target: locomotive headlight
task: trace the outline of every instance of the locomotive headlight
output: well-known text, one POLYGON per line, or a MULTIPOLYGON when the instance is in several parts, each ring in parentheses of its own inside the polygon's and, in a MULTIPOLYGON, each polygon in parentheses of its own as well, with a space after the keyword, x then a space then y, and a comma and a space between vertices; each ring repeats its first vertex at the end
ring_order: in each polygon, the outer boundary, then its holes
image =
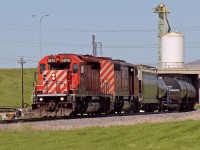
POLYGON ((64 97, 61 97, 60 100, 63 101, 64 101, 64 97))
POLYGON ((43 98, 41 97, 40 96, 39 101, 43 101, 43 98))
POLYGON ((131 67, 130 72, 133 72, 135 70, 132 68, 131 67))
POLYGON ((52 76, 52 81, 55 81, 56 79, 56 75, 54 73, 50 76, 52 76))

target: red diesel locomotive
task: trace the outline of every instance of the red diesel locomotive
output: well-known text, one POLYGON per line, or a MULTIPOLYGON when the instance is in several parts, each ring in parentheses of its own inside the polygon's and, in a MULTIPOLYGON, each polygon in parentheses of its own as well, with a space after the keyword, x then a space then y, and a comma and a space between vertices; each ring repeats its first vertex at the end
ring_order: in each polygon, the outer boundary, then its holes
MULTIPOLYGON (((122 112, 128 113, 133 112, 139 112, 140 110, 151 111, 176 107, 181 107, 181 99, 175 104, 166 87, 171 85, 166 85, 163 80, 158 78, 155 67, 140 65, 134 65, 121 60, 115 60, 105 57, 95 57, 88 55, 66 54, 55 55, 46 56, 38 63, 38 71, 35 75, 34 87, 32 99, 33 101, 32 108, 36 116, 42 116, 46 117, 51 116, 65 116, 81 114, 94 114, 122 112), (157 84, 161 82, 163 84, 157 84)), ((177 89, 172 89, 179 95, 181 92, 181 88, 177 89)), ((190 103, 192 103, 190 109, 193 105, 194 96, 191 99, 190 103)), ((195 94, 195 90, 193 88, 193 96, 195 94)), ((187 101, 184 105, 188 105, 187 101)))
POLYGON ((134 74, 134 66, 123 61, 117 60, 113 60, 110 58, 97 58, 87 55, 63 54, 54 55, 44 57, 39 63, 38 70, 38 82, 35 77, 33 98, 33 102, 32 107, 37 117, 38 116, 63 116, 89 113, 92 114, 105 113, 117 111, 117 112, 126 111, 132 111, 131 107, 135 106, 136 98, 134 95, 134 89, 138 90, 138 88, 133 86, 134 74))

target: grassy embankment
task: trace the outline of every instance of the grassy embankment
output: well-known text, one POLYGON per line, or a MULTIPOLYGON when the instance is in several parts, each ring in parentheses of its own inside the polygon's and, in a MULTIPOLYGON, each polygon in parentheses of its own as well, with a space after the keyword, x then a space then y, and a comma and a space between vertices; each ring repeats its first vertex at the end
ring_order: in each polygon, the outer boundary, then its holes
MULTIPOLYGON (((0 106, 10 106, 21 107, 21 69, 0 69, 0 106)), ((24 95, 25 103, 29 104, 30 106, 31 102, 32 86, 32 85, 34 77, 34 72, 37 70, 35 69, 24 69, 24 95)))
POLYGON ((175 150, 180 149, 188 149, 195 150, 199 149, 200 145, 199 141, 200 135, 200 121, 183 121, 185 122, 168 123, 146 124, 140 124, 132 126, 101 127, 89 128, 74 130, 69 131, 65 130, 54 131, 53 129, 44 131, 40 130, 33 129, 30 125, 26 125, 22 124, 18 128, 12 129, 6 129, 0 130, 0 134, 1 144, 0 149, 18 149, 22 150, 29 149, 51 149, 86 150, 128 150, 137 149, 141 150, 146 149, 152 149, 167 150, 171 149, 175 150))
POLYGON ((195 109, 200 109, 200 104, 196 104, 195 107, 195 109))

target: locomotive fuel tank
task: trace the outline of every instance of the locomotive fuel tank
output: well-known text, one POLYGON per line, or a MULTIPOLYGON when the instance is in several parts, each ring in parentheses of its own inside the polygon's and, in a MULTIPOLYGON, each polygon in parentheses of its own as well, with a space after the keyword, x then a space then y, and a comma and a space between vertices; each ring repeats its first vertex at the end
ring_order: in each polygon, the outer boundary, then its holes
POLYGON ((129 101, 123 101, 124 103, 122 109, 120 110, 125 111, 126 111, 130 109, 131 107, 131 102, 129 101))
POLYGON ((87 104, 87 108, 85 112, 86 113, 92 113, 97 112, 100 108, 100 103, 98 102, 91 102, 87 104))

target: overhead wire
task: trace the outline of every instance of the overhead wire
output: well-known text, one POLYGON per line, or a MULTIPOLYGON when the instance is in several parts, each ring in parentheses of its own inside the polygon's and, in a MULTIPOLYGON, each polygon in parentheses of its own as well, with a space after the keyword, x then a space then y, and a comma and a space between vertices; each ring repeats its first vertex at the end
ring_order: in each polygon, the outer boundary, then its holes
MULTIPOLYGON (((134 29, 136 30, 130 29, 105 29, 101 30, 97 29, 85 29, 65 28, 46 27, 42 27, 43 31, 54 32, 100 32, 104 33, 127 32, 154 32, 158 30, 154 29, 134 29)), ((12 46, 10 47, 17 46, 36 47, 38 47, 38 42, 35 42, 37 41, 31 39, 27 39, 16 37, 2 36, 4 37, 0 37, 3 42, 2 44, 1 42, 1 46, 12 46)), ((26 30, 33 31, 37 31, 38 29, 38 27, 37 26, 33 26, 17 24, 10 23, 0 22, 0 26, 1 28, 10 30, 11 29, 19 31, 18 30, 20 29, 24 31, 28 31, 26 30)), ((110 45, 104 44, 103 46, 104 48, 115 49, 119 48, 128 49, 142 49, 157 48, 157 44, 156 43, 154 44, 130 45, 131 46, 123 45, 110 45)), ((63 42, 65 43, 47 42, 43 41, 43 47, 66 47, 70 46, 77 47, 83 47, 90 48, 91 46, 90 44, 70 43, 63 42)), ((196 41, 198 42, 187 42, 186 44, 186 48, 200 48, 200 46, 187 46, 190 44, 199 44, 200 42, 196 41)), ((196 26, 198 27, 185 27, 185 29, 196 30, 200 30, 200 27, 196 26)), ((0 55, 4 55, 5 58, 8 58, 8 56, 15 56, 17 55, 13 53, 11 54, 3 54, 3 53, 0 55)), ((38 56, 31 56, 29 57, 34 57, 36 58, 38 56)), ((4 51, 5 53, 8 51, 4 51)))
MULTIPOLYGON (((156 28, 144 29, 88 29, 72 28, 66 28, 46 27, 42 27, 43 31, 61 32, 65 31, 68 32, 110 32, 108 33, 113 32, 154 32, 158 30, 156 28)), ((20 29, 34 31, 39 29, 39 26, 34 26, 19 24, 4 22, 0 21, 0 24, 1 28, 8 29, 15 29, 19 30, 20 29)), ((187 26, 185 27, 174 27, 174 29, 178 28, 179 29, 186 29, 188 31, 200 31, 200 26, 187 26)))

